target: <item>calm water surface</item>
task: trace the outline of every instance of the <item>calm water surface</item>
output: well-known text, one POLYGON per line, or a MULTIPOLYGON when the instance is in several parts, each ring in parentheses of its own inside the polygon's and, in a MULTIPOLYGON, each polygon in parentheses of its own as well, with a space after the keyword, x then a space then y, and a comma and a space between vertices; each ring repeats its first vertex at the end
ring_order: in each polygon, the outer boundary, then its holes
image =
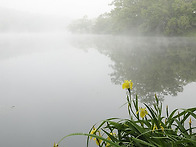
MULTIPOLYGON (((1 122, 0 131, 0 146, 11 147, 47 147, 52 146, 53 142, 59 140, 64 136, 70 133, 81 132, 88 132, 91 126, 101 120, 111 117, 127 117, 126 107, 119 108, 125 103, 125 92, 121 87, 121 83, 127 79, 131 79, 134 83, 133 93, 138 93, 141 102, 145 102, 151 105, 154 101, 153 96, 155 92, 158 95, 160 100, 171 109, 178 108, 182 108, 195 107, 196 101, 196 40, 189 38, 152 38, 101 36, 73 36, 61 34, 0 34, 0 96, 1 100, 0 107, 0 118, 1 122)), ((72 147, 85 146, 86 141, 86 137, 72 137, 62 142, 62 145, 72 147)), ((94 146, 94 141, 91 145, 94 146)))

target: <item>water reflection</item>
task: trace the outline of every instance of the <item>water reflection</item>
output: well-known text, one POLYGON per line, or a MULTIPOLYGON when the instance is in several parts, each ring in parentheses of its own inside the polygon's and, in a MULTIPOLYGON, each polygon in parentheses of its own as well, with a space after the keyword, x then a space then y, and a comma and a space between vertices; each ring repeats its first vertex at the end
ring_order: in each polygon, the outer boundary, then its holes
MULTIPOLYGON (((88 132, 91 126, 101 120, 111 117, 120 117, 127 116, 126 109, 119 109, 120 105, 124 103, 124 99, 120 97, 125 93, 119 87, 111 83, 108 74, 112 71, 107 65, 111 63, 108 58, 101 54, 95 49, 91 50, 87 53, 70 45, 69 41, 71 37, 63 34, 6 34, 0 36, 0 90, 0 95, 1 101, 0 105, 1 131, 0 138, 1 146, 33 147, 40 146, 47 147, 53 145, 54 141, 58 141, 65 135, 76 132, 88 132), (108 105, 112 102, 112 105, 108 105)), ((62 146, 86 146, 86 137, 81 137, 77 138, 73 137, 65 141, 62 146)))
MULTIPOLYGON (((118 108, 126 102, 124 90, 120 88, 120 83, 125 79, 132 79, 137 92, 144 101, 152 101, 150 98, 144 99, 146 95, 154 94, 154 92, 161 95, 169 94, 174 95, 181 91, 186 84, 196 81, 195 74, 196 63, 195 58, 196 53, 194 40, 190 39, 164 38, 135 38, 104 36, 68 36, 64 34, 0 34, 0 86, 1 90, 0 92, 1 102, 0 106, 1 130, 0 138, 1 146, 18 146, 23 147, 48 146, 52 146, 55 141, 70 133, 79 132, 88 132, 91 126, 101 120, 113 117, 127 118, 127 107, 118 108), (110 69, 107 65, 111 65, 110 69)), ((183 93, 181 101, 177 96, 179 102, 176 105, 176 98, 168 102, 173 104, 177 107, 180 103, 189 107, 195 104, 191 92, 195 90, 196 84, 189 84, 188 91, 183 93), (186 100, 182 99, 186 96, 186 100)), ((85 136, 77 139, 74 137, 64 142, 65 146, 86 146, 86 141, 85 136)))
POLYGON ((81 47, 81 48, 86 49, 90 47, 95 48, 100 52, 105 55, 109 57, 114 63, 110 66, 114 71, 110 74, 112 82, 116 84, 121 84, 126 79, 131 79, 134 84, 134 94, 137 93, 142 101, 148 103, 153 103, 154 99, 152 95, 157 94, 162 102, 165 95, 169 95, 176 96, 178 93, 183 91, 183 87, 189 83, 196 81, 196 44, 195 39, 191 38, 158 38, 154 37, 148 38, 113 37, 112 36, 104 37, 98 37, 90 38, 90 37, 79 39, 77 43, 73 42, 81 47), (87 46, 87 41, 88 43, 89 46, 87 46))

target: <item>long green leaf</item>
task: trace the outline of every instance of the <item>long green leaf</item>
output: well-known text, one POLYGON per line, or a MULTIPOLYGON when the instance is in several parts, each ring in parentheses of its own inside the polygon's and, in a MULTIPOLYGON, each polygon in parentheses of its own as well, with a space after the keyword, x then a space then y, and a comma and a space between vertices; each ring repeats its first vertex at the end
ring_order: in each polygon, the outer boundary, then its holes
POLYGON ((186 137, 188 137, 188 133, 187 133, 185 128, 184 127, 181 123, 182 122, 178 121, 176 118, 174 119, 177 124, 177 126, 180 130, 182 134, 186 137))
POLYGON ((59 145, 61 141, 68 137, 73 136, 79 136, 77 135, 82 136, 87 136, 96 138, 111 144, 112 146, 116 147, 120 147, 118 144, 104 138, 97 135, 92 134, 80 133, 72 133, 74 134, 70 134, 62 138, 58 143, 59 145))
POLYGON ((158 147, 154 145, 140 139, 136 138, 132 138, 132 140, 135 140, 133 141, 138 142, 144 145, 150 146, 153 147, 158 147))

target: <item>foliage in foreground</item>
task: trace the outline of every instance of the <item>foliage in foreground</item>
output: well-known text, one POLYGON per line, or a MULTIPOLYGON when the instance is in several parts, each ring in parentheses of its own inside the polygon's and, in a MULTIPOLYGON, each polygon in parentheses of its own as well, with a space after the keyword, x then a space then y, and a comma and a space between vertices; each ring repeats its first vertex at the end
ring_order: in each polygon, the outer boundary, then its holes
POLYGON ((62 138, 58 143, 58 144, 54 144, 54 147, 57 147, 60 142, 66 138, 70 136, 81 135, 88 136, 87 141, 87 147, 88 147, 90 141, 92 138, 99 147, 138 147, 143 146, 162 147, 166 146, 170 147, 187 146, 191 147, 196 146, 196 133, 195 131, 196 127, 192 126, 192 119, 196 119, 196 113, 195 115, 196 108, 182 109, 175 109, 170 114, 166 106, 166 116, 163 116, 162 111, 162 105, 155 94, 156 103, 152 106, 148 106, 148 105, 144 103, 145 108, 139 107, 138 97, 132 98, 131 94, 132 84, 134 84, 130 81, 125 81, 123 85, 122 84, 123 89, 127 89, 127 99, 128 111, 130 118, 128 119, 111 118, 103 121, 97 127, 93 126, 88 134, 80 133, 76 133, 68 135, 62 138))

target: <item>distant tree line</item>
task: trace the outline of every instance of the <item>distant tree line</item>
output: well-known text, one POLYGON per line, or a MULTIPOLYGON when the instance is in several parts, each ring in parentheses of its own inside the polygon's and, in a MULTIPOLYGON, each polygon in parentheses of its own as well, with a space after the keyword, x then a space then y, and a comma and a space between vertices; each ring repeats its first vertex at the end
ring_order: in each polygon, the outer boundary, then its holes
POLYGON ((114 8, 108 13, 102 14, 94 20, 88 19, 87 15, 80 19, 72 22, 69 26, 69 30, 75 33, 87 33, 108 34, 117 34, 121 33, 126 34, 136 33, 149 34, 176 35, 184 34, 191 31, 196 30, 196 0, 114 0, 111 4, 114 8))

